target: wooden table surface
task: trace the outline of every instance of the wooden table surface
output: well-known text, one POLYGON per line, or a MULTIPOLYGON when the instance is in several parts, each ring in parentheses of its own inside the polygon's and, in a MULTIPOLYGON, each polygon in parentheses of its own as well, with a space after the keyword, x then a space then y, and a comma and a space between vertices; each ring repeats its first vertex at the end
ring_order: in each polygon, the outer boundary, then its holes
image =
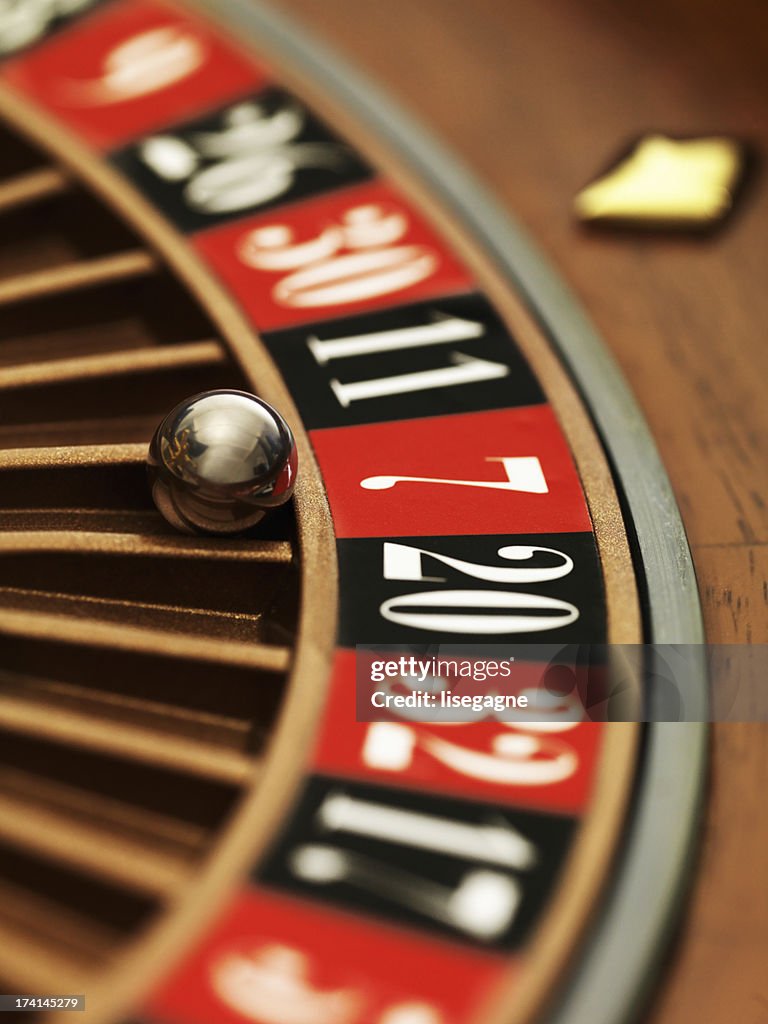
MULTIPOLYGON (((647 418, 672 481, 693 550, 710 643, 768 643, 768 403, 765 398, 768 364, 768 179, 759 173, 738 215, 723 233, 708 240, 614 237, 581 232, 569 214, 572 196, 629 138, 648 130, 685 133, 725 132, 750 138, 762 154, 768 153, 768 6, 760 1, 671 0, 621 4, 599 0, 271 0, 342 51, 448 144, 523 225, 585 306, 619 362, 647 418)), ((714 728, 705 833, 691 901, 657 997, 645 1014, 645 1024, 761 1024, 768 1021, 768 725, 728 723, 714 728)))

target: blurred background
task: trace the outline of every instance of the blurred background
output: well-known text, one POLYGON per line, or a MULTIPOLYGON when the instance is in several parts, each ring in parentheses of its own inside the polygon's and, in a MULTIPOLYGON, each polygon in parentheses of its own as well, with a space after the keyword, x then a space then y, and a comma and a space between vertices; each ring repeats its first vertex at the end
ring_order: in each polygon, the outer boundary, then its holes
MULTIPOLYGON (((758 161, 768 146, 768 4, 740 0, 726 5, 709 0, 667 0, 623 5, 603 0, 390 0, 385 4, 361 0, 273 0, 274 6, 298 18, 344 53, 447 143, 523 225, 585 306, 622 368, 646 416, 675 489, 693 551, 710 643, 768 643, 768 473, 765 459, 768 417, 763 384, 768 377, 766 258, 768 195, 758 161), (575 194, 637 136, 650 131, 684 135, 723 134, 751 141, 758 158, 757 170, 734 216, 710 238, 585 231, 575 222, 571 209, 575 194)), ((661 990, 647 1018, 653 1024, 768 1020, 768 888, 763 881, 765 851, 768 847, 768 732, 763 724, 724 724, 713 729, 712 764, 705 829, 699 861, 692 869, 692 899, 661 990)))

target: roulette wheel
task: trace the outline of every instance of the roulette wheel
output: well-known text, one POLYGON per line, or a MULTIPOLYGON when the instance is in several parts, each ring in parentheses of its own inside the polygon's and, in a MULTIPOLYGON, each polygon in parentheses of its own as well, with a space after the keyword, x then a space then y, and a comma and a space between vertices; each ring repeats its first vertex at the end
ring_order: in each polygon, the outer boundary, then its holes
POLYGON ((741 19, 708 5, 655 4, 639 16, 596 3, 371 4, 285 0, 278 7, 151 0, 15 0, 0 15, 2 277, 0 281, 0 920, 3 1009, 139 1024, 564 1022, 760 1018, 768 909, 758 882, 768 825, 759 792, 765 777, 764 727, 754 722, 708 725, 708 671, 702 643, 761 643, 765 630, 765 518, 757 328, 763 299, 756 268, 765 211, 758 194, 712 238, 588 234, 574 225, 568 203, 613 146, 658 124, 668 133, 762 137, 760 11, 744 3, 741 19), (398 713, 370 722, 355 713, 357 645, 420 653, 444 642, 615 646, 627 650, 642 709, 623 721, 571 721, 554 701, 504 722, 488 713, 452 726, 398 713), (286 417, 300 453, 294 498, 242 536, 185 535, 154 507, 144 460, 157 423, 190 395, 223 390, 256 393, 286 417), (354 58, 448 138, 538 239, 579 300, 484 189, 382 93, 299 26, 302 19, 354 58), (670 709, 662 668, 674 660, 676 705, 670 709), (609 350, 639 394, 649 429, 609 350))

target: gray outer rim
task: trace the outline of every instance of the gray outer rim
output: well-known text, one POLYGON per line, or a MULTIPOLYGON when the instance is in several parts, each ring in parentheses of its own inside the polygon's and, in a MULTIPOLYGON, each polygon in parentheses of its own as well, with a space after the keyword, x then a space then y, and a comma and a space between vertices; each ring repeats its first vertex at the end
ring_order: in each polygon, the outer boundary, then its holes
POLYGON ((648 628, 654 644, 686 645, 676 648, 677 682, 683 705, 681 721, 665 722, 660 697, 651 692, 645 756, 625 839, 626 844, 610 890, 582 947, 577 970, 567 979, 547 1024, 621 1024, 638 1012, 660 962, 685 893, 702 804, 707 762, 708 708, 704 634, 693 563, 672 489, 645 421, 614 360, 578 304, 520 229, 461 165, 406 114, 347 63, 285 16, 252 0, 193 0, 215 20, 221 20, 301 69, 325 91, 374 130, 425 183, 488 252, 526 300, 570 372, 591 413, 631 513, 649 597, 648 628), (642 475, 632 470, 643 465, 642 475))

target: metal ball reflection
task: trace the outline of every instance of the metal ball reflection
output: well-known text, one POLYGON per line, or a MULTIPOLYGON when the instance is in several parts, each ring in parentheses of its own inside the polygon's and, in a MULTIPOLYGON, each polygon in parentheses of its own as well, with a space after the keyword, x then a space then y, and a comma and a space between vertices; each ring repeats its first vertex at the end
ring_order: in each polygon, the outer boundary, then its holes
POLYGON ((256 396, 240 391, 220 390, 195 395, 176 406, 159 425, 151 442, 147 460, 153 499, 159 511, 172 526, 187 533, 231 534, 246 530, 256 525, 269 511, 286 503, 292 495, 297 471, 297 453, 293 436, 287 424, 276 410, 256 396))

